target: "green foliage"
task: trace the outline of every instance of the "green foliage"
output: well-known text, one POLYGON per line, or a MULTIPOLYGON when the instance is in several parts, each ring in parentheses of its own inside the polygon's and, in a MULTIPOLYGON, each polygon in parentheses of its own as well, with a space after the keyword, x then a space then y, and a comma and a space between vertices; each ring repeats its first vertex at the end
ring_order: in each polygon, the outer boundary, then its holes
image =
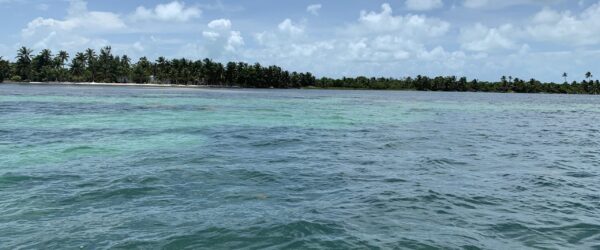
POLYGON ((22 78, 20 76, 16 75, 13 76, 9 79, 14 82, 18 82, 22 81, 22 78))
POLYGON ((151 64, 146 57, 142 57, 139 61, 134 67, 133 72, 133 81, 136 83, 148 83, 150 79, 151 75, 151 71, 152 67, 151 64))
POLYGON ((25 47, 21 47, 18 51, 17 57, 16 68, 16 74, 23 80, 27 80, 31 79, 32 55, 30 55, 34 52, 30 49, 25 47))
POLYGON ((499 82, 488 82, 475 80, 469 81, 464 77, 458 78, 452 76, 431 78, 419 75, 415 78, 408 77, 403 79, 385 78, 368 78, 364 77, 335 79, 327 78, 322 78, 317 81, 317 86, 323 88, 341 88, 364 89, 382 89, 405 90, 433 91, 482 92, 501 92, 524 93, 550 93, 573 94, 600 94, 600 82, 591 80, 580 83, 574 82, 570 84, 542 83, 534 79, 527 81, 517 78, 502 76, 499 82))
POLYGON ((0 57, 0 83, 4 81, 6 79, 10 78, 10 65, 8 61, 2 59, 2 57, 0 57))

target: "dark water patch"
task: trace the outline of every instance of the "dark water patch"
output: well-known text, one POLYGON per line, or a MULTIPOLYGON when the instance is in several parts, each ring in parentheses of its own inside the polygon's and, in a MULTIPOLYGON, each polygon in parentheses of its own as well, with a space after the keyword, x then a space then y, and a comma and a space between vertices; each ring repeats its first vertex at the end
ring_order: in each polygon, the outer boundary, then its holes
POLYGON ((117 152, 117 150, 113 150, 104 148, 100 148, 89 146, 74 146, 76 147, 71 147, 66 149, 61 152, 64 154, 77 154, 81 155, 90 154, 100 154, 104 153, 117 152))
POLYGON ((556 246, 567 247, 587 243, 592 243, 600 237, 600 225, 595 224, 581 223, 569 225, 553 227, 542 227, 512 222, 514 223, 505 223, 494 225, 492 228, 493 231, 505 238, 511 239, 515 239, 521 242, 526 246, 531 247, 540 247, 547 244, 556 246))
POLYGON ((468 164, 467 162, 459 161, 451 159, 445 158, 433 158, 427 157, 419 162, 424 167, 439 167, 443 168, 448 167, 454 167, 467 166, 468 164))
POLYGON ((277 139, 266 140, 254 142, 253 141, 250 145, 254 147, 279 147, 292 146, 304 142, 300 139, 296 138, 279 138, 277 139))
POLYGON ((537 175, 539 176, 532 177, 529 181, 534 185, 538 187, 559 188, 563 186, 565 181, 561 179, 553 177, 547 176, 537 175))
POLYGON ((111 186, 105 188, 101 188, 91 191, 81 192, 74 194, 67 198, 61 199, 59 203, 63 205, 84 204, 92 205, 100 203, 104 206, 109 206, 125 202, 131 202, 136 199, 146 198, 154 195, 158 195, 162 193, 161 189, 156 187, 144 186, 120 187, 114 188, 111 186))
POLYGON ((392 183, 403 183, 407 182, 407 180, 398 178, 386 178, 388 179, 383 179, 383 182, 392 183))
POLYGON ((445 194, 453 200, 461 201, 472 205, 477 207, 480 206, 497 206, 507 201, 496 197, 488 196, 470 196, 472 197, 464 196, 460 196, 452 194, 445 194))
POLYGON ((38 185, 43 185, 52 182, 67 182, 80 180, 82 177, 78 175, 70 174, 59 174, 37 173, 13 173, 9 172, 2 175, 0 175, 0 187, 8 188, 11 187, 22 187, 22 188, 35 186, 38 185))
POLYGON ((241 169, 236 169, 238 170, 233 170, 229 171, 228 175, 232 176, 232 180, 240 180, 251 181, 259 183, 268 183, 277 182, 279 179, 275 173, 270 172, 253 170, 241 169))
POLYGON ((119 183, 128 184, 148 184, 160 182, 160 178, 153 176, 127 176, 122 178, 121 178, 111 181, 112 184, 121 184, 119 183))
POLYGON ((0 183, 8 185, 11 184, 16 184, 22 182, 26 182, 43 181, 48 180, 48 178, 37 176, 31 176, 15 174, 11 173, 7 173, 0 176, 0 183))
POLYGON ((593 173, 587 172, 568 172, 564 175, 576 178, 590 178, 595 177, 598 175, 593 173))

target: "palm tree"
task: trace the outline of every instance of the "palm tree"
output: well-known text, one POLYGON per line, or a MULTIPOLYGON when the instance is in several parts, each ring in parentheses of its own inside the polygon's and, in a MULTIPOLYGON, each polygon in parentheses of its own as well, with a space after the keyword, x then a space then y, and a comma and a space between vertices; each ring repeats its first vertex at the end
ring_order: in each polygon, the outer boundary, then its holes
POLYGON ((106 46, 106 47, 101 48, 100 53, 98 57, 98 64, 99 74, 100 81, 108 82, 112 82, 114 79, 111 74, 112 73, 111 70, 113 62, 112 48, 110 46, 106 46))
POLYGON ((21 78, 21 80, 27 80, 31 78, 31 68, 32 56, 33 50, 23 46, 18 51, 16 58, 17 59, 16 68, 17 73, 21 78))
POLYGON ((75 81, 80 81, 84 78, 85 72, 85 67, 86 61, 87 59, 85 54, 80 52, 75 55, 75 56, 72 61, 71 66, 71 75, 75 81))
POLYGON ((592 78, 593 77, 592 73, 588 71, 585 75, 585 78, 588 79, 592 78))
POLYGON ((567 79, 568 75, 565 71, 562 76, 563 77, 565 81, 563 82, 567 83, 569 81, 567 79))
POLYGON ((56 55, 55 59, 56 65, 56 70, 58 73, 58 79, 59 81, 63 81, 63 77, 65 69, 65 63, 68 59, 69 58, 69 54, 65 51, 62 51, 62 50, 56 55))
POLYGON ((166 81, 167 75, 167 61, 164 56, 163 58, 161 55, 156 61, 156 79, 162 83, 163 83, 166 81))
POLYGON ((87 62, 87 66, 90 71, 91 74, 91 78, 92 82, 95 82, 96 68, 95 70, 96 64, 96 54, 94 50, 90 48, 88 48, 85 52, 87 62))
POLYGON ((65 62, 68 61, 69 57, 69 56, 68 52, 61 50, 57 55, 56 57, 60 63, 60 67, 64 69, 65 62))
POLYGON ((18 51, 17 57, 15 57, 19 60, 20 59, 31 62, 31 55, 33 52, 34 51, 30 49, 23 46, 18 51))
POLYGON ((53 59, 52 52, 48 49, 43 49, 38 55, 34 57, 32 61, 33 61, 34 77, 36 81, 46 81, 55 80, 55 63, 53 59))
POLYGON ((120 60, 119 71, 119 81, 123 82, 127 82, 130 81, 131 64, 131 60, 127 55, 123 55, 120 60))
POLYGON ((10 71, 10 69, 9 62, 5 60, 4 61, 2 56, 0 56, 0 83, 2 83, 5 79, 9 77, 10 71))

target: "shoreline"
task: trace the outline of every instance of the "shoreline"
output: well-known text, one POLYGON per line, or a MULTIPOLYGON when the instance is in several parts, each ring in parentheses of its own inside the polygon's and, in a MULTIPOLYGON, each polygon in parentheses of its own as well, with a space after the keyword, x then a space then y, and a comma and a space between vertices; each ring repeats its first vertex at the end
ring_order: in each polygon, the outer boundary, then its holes
POLYGON ((145 83, 141 84, 135 83, 110 83, 88 82, 9 82, 5 81, 0 84, 6 84, 29 85, 47 85, 70 86, 93 86, 124 87, 146 87, 169 88, 186 88, 205 89, 228 88, 240 88, 238 87, 227 87, 223 86, 203 85, 192 85, 170 84, 161 84, 145 83))
MULTIPOLYGON (((0 85, 5 84, 28 85, 53 86, 81 86, 114 87, 134 87, 157 88, 169 88, 192 89, 206 89, 204 90, 213 89, 261 89, 259 88, 247 88, 236 86, 206 85, 190 85, 174 84, 136 83, 109 83, 87 82, 15 82, 5 81, 0 83, 0 85)), ((592 94, 553 93, 541 92, 530 93, 508 92, 480 91, 425 91, 413 89, 379 89, 357 88, 326 88, 310 86, 312 87, 292 88, 289 89, 310 90, 329 90, 352 91, 395 91, 418 92, 435 92, 458 93, 482 93, 513 94, 528 94, 567 95, 584 95, 597 96, 592 94)), ((281 89, 279 88, 262 88, 265 89, 281 89)))

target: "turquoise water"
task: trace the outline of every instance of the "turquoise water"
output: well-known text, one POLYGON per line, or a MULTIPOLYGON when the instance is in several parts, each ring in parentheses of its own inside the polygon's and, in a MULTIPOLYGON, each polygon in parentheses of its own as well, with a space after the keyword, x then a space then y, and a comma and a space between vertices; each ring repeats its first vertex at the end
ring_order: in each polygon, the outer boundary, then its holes
POLYGON ((538 248, 551 249, 600 248, 600 97, 588 96, 459 93, 297 90, 218 90, 118 87, 27 86, 0 84, 0 248, 71 249, 147 249, 164 248, 169 249, 292 248, 296 249, 401 248, 507 249, 538 248))

